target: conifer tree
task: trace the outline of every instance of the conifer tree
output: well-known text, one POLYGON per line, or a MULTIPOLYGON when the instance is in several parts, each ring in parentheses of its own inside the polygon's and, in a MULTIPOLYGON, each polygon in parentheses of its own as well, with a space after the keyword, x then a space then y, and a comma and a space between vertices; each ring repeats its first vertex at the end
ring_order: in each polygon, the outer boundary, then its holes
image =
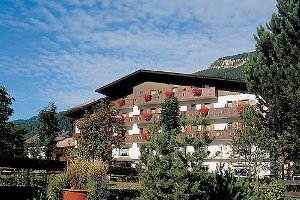
POLYGON ((300 159, 300 103, 300 55, 300 13, 299 0, 277 0, 278 13, 272 15, 272 18, 265 29, 262 25, 257 29, 256 42, 256 54, 249 59, 246 69, 246 77, 249 90, 255 94, 259 101, 258 106, 264 115, 261 119, 269 140, 270 155, 278 165, 275 166, 278 172, 280 165, 281 173, 281 177, 284 178, 284 165, 292 162, 297 163, 300 159))
POLYGON ((140 199, 209 199, 214 187, 214 179, 211 173, 208 172, 203 165, 203 159, 207 156, 207 152, 202 149, 207 145, 201 137, 189 138, 185 132, 181 133, 179 123, 179 118, 178 103, 176 97, 171 98, 167 99, 162 104, 160 123, 154 123, 149 127, 150 137, 150 142, 141 146, 141 154, 140 179, 143 187, 140 199), (191 147, 192 145, 194 150, 193 154, 187 151, 187 147, 191 147))
POLYGON ((38 145, 43 153, 45 154, 45 158, 50 159, 51 159, 52 155, 54 149, 56 144, 56 140, 55 140, 60 130, 60 129, 57 116, 56 107, 54 103, 50 103, 49 105, 39 112, 38 119, 38 145))

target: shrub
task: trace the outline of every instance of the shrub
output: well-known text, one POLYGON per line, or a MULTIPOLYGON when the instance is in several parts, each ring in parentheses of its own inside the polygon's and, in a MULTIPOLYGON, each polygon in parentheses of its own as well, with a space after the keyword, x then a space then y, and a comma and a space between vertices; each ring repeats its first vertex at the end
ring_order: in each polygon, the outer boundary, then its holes
POLYGON ((59 199, 61 189, 83 189, 88 191, 87 195, 89 199, 99 199, 104 198, 106 194, 105 190, 106 178, 106 174, 108 170, 108 165, 103 162, 99 160, 85 160, 81 158, 76 158, 70 162, 65 173, 58 175, 54 176, 52 180, 49 183, 47 193, 49 200, 55 200, 59 199))

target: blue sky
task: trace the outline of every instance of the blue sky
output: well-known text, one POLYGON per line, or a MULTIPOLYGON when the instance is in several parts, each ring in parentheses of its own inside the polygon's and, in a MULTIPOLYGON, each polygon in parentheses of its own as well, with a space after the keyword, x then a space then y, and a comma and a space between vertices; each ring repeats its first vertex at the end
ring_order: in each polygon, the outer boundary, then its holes
POLYGON ((190 73, 207 68, 211 62, 220 57, 251 51, 255 50, 255 42, 253 38, 257 25, 265 25, 276 10, 275 0, 170 0, 113 0, 105 0, 101 1, 91 0, 68 0, 60 1, 42 0, 26 1, 10 0, 0 0, 0 85, 7 87, 16 100, 13 106, 15 111, 12 119, 26 119, 36 114, 51 101, 56 102, 59 112, 92 99, 100 98, 100 94, 94 93, 95 89, 140 68, 190 73))

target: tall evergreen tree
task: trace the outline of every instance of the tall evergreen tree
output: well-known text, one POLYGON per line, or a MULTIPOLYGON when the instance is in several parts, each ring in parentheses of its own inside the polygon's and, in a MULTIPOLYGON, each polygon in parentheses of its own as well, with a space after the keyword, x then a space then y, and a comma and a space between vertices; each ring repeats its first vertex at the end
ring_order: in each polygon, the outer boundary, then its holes
POLYGON ((246 69, 246 77, 249 90, 255 94, 259 101, 258 106, 265 115, 261 119, 269 140, 270 154, 281 169, 281 177, 284 178, 284 165, 292 162, 297 163, 300 159, 300 103, 300 47, 300 6, 299 0, 277 0, 278 14, 273 14, 271 20, 265 29, 262 25, 257 29, 256 42, 256 48, 257 54, 249 59, 246 69))
POLYGON ((213 176, 207 171, 203 165, 203 159, 207 156, 207 152, 202 149, 207 144, 200 137, 194 138, 188 137, 186 133, 180 131, 179 120, 178 102, 176 98, 173 97, 165 100, 162 104, 160 123, 154 123, 149 127, 150 137, 150 142, 141 146, 141 155, 140 178, 143 188, 140 199, 209 199, 212 189, 213 191, 214 180, 213 176), (194 147, 194 152, 190 154, 187 150, 188 147, 194 147))
POLYGON ((17 126, 9 122, 8 121, 13 112, 13 110, 10 106, 14 100, 14 98, 10 96, 8 92, 5 88, 1 86, 0 89, 0 135, 1 133, 0 140, 0 156, 17 157, 24 156, 24 142, 23 135, 25 134, 25 130, 20 128, 17 126))
POLYGON ((54 103, 50 103, 49 105, 39 112, 38 119, 38 140, 39 146, 47 159, 51 159, 53 150, 54 150, 56 144, 56 140, 55 140, 60 130, 60 128, 58 122, 56 107, 54 103))

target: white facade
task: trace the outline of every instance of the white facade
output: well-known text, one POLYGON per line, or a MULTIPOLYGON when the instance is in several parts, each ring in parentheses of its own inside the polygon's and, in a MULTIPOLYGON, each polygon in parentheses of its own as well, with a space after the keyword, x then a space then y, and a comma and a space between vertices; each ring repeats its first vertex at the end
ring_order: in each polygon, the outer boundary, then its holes
MULTIPOLYGON (((206 160, 205 159, 204 165, 207 166, 209 171, 212 172, 216 171, 222 165, 225 169, 230 168, 233 170, 239 170, 242 165, 232 162, 232 149, 230 140, 223 140, 216 140, 208 145, 207 149, 210 153, 206 160)), ((235 95, 218 96, 217 102, 210 103, 213 108, 220 108, 231 107, 233 103, 237 103, 240 101, 246 101, 252 105, 257 102, 254 95, 248 94, 233 94, 235 95)), ((138 161, 140 156, 139 145, 138 143, 133 143, 132 145, 128 144, 122 148, 129 153, 126 157, 130 158, 134 161, 138 161)), ((228 129, 228 122, 222 121, 214 120, 211 125, 213 125, 215 131, 222 131, 228 129)), ((133 126, 129 128, 128 135, 135 135, 140 134, 140 128, 138 124, 133 124, 133 126)), ((141 114, 138 106, 134 105, 132 109, 129 113, 129 117, 141 114)), ((113 149, 113 157, 118 158, 122 157, 120 149, 113 149)), ((188 106, 181 102, 180 101, 179 111, 188 111, 188 106)), ((263 170, 258 174, 263 175, 269 175, 271 171, 265 171, 263 170)), ((194 150, 193 146, 188 146, 187 149, 188 152, 193 152, 194 150)), ((201 107, 201 104, 193 104, 198 111, 201 107)), ((197 129, 200 130, 201 126, 197 129)))

